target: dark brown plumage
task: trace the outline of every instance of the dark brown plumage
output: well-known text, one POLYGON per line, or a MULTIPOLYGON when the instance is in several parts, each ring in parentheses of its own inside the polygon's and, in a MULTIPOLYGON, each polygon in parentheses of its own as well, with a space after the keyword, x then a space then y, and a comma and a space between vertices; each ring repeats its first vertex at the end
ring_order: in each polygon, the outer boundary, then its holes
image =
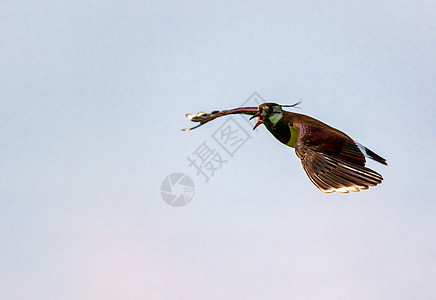
POLYGON ((191 121, 201 123, 196 126, 183 131, 187 131, 196 128, 218 117, 231 114, 243 114, 252 115, 251 119, 258 116, 258 121, 253 130, 262 123, 282 143, 295 148, 296 155, 301 159, 302 165, 309 178, 316 187, 325 193, 338 192, 347 193, 351 191, 357 192, 381 183, 383 179, 381 175, 365 166, 366 161, 365 156, 386 165, 386 160, 367 148, 352 139, 344 133, 320 121, 308 116, 282 110, 282 107, 293 107, 299 104, 284 106, 273 103, 264 103, 257 107, 245 107, 220 111, 214 111, 208 114, 201 112, 196 115, 186 114, 191 121))

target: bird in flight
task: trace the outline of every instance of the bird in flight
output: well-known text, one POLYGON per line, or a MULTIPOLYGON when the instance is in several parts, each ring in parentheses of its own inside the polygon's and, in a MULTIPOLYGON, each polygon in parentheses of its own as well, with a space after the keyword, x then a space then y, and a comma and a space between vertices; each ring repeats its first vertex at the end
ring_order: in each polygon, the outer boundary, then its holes
POLYGON ((274 137, 282 143, 295 149, 295 153, 300 159, 304 170, 311 181, 318 189, 325 193, 339 192, 343 193, 354 192, 367 189, 371 186, 375 186, 381 183, 383 179, 379 173, 364 166, 366 162, 365 157, 370 158, 382 164, 387 165, 386 160, 366 147, 360 144, 341 131, 309 116, 283 110, 284 107, 295 107, 301 103, 301 101, 292 105, 281 105, 274 103, 264 103, 256 107, 244 107, 207 113, 201 112, 197 114, 186 114, 188 119, 199 124, 193 127, 181 130, 188 131, 197 128, 219 117, 234 114, 244 114, 253 116, 249 120, 258 117, 257 122, 253 130, 263 123, 274 137))

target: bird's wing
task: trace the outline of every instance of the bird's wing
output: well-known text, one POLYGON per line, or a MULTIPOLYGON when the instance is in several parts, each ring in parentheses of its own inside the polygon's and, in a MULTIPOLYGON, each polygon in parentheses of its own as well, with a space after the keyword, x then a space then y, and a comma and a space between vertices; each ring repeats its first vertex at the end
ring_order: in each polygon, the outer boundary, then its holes
POLYGON ((232 114, 241 114, 254 115, 258 112, 258 108, 256 107, 240 107, 242 108, 229 109, 231 110, 214 111, 210 113, 199 112, 199 113, 195 115, 193 114, 186 114, 187 118, 194 122, 201 122, 198 125, 191 128, 181 129, 184 131, 188 131, 199 127, 202 125, 219 117, 232 114))
POLYGON ((307 125, 301 125, 299 128, 299 135, 295 144, 295 150, 297 155, 301 160, 304 169, 311 181, 322 191, 326 193, 336 192, 341 192, 346 193, 350 191, 358 192, 360 190, 368 189, 369 186, 374 186, 380 183, 383 179, 381 175, 371 169, 364 167, 366 159, 353 140, 343 133, 337 130, 327 130, 323 127, 307 125))

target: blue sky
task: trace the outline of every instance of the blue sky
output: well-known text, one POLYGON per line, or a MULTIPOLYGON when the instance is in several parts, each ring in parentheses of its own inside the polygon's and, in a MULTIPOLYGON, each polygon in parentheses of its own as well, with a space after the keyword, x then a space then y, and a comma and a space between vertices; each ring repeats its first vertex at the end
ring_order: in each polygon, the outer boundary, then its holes
POLYGON ((429 1, 331 1, 241 1, 235 2, 171 1, 115 1, 96 3, 85 1, 3 1, 0 5, 0 225, 1 299, 266 299, 432 299, 435 294, 435 205, 433 193, 436 145, 434 130, 435 90, 436 3, 429 1), (340 129, 388 160, 388 167, 370 161, 368 165, 384 175, 384 184, 361 193, 325 195, 317 190, 307 178, 293 150, 276 141, 263 126, 252 133, 251 125, 239 118, 234 119, 252 136, 232 157, 222 154, 227 161, 207 184, 188 164, 187 157, 205 141, 215 146, 212 135, 226 120, 217 120, 187 134, 179 129, 191 126, 184 114, 238 107, 255 91, 265 100, 289 105, 303 98, 301 111, 340 129), (160 186, 165 177, 174 172, 186 173, 195 182, 195 196, 186 207, 170 207, 161 199, 160 186))

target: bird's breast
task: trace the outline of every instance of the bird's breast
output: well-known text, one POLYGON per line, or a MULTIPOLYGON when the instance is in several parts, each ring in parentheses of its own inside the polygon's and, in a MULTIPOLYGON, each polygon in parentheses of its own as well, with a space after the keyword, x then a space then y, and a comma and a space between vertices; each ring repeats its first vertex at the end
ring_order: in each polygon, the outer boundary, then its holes
POLYGON ((294 127, 290 125, 288 125, 290 132, 291 135, 289 141, 285 144, 288 145, 290 147, 295 148, 295 143, 298 136, 298 130, 294 127))
POLYGON ((295 142, 298 136, 298 130, 292 126, 284 122, 279 121, 274 126, 273 124, 269 122, 265 122, 265 125, 268 130, 272 133, 274 137, 284 144, 290 147, 295 147, 295 142))

